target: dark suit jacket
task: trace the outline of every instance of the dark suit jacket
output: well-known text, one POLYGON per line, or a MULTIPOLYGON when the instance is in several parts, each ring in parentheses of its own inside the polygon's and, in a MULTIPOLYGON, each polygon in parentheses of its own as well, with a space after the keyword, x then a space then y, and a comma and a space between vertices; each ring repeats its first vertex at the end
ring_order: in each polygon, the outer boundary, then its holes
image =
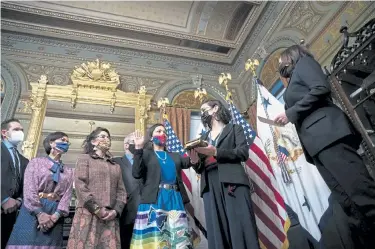
MULTIPOLYGON (((134 158, 133 167, 132 173, 134 178, 139 179, 143 179, 144 183, 141 193, 141 199, 140 203, 145 204, 153 204, 157 202, 157 198, 158 194, 160 181, 161 177, 160 165, 158 160, 153 150, 145 149, 135 150, 134 158)), ((193 166, 190 162, 190 157, 183 158, 177 153, 172 153, 168 152, 169 156, 171 156, 174 162, 176 167, 177 177, 176 181, 183 199, 183 203, 188 203, 189 199, 182 180, 181 175, 181 170, 186 169, 193 166)))
MULTIPOLYGON (((247 144, 243 129, 241 126, 234 124, 227 124, 224 128, 217 142, 216 146, 217 150, 217 154, 216 158, 218 165, 218 169, 220 182, 225 183, 240 184, 245 185, 249 185, 249 180, 241 163, 246 161, 249 156, 249 147, 247 144)), ((198 167, 194 167, 198 173, 202 174, 201 181, 201 195, 207 191, 206 187, 206 169, 204 163, 205 156, 200 155, 200 164, 198 167)), ((208 134, 207 132, 206 134, 202 135, 201 139, 207 140, 208 134)))
POLYGON ((23 179, 25 170, 29 160, 23 156, 19 152, 18 154, 20 162, 20 173, 21 177, 20 184, 18 191, 16 191, 16 180, 17 182, 16 175, 13 160, 11 155, 4 143, 1 143, 1 201, 8 197, 14 198, 15 199, 23 196, 23 179))
POLYGON ((320 66, 313 58, 306 56, 300 59, 295 66, 294 70, 284 94, 285 107, 286 111, 286 115, 291 123, 295 124, 297 132, 305 151, 307 160, 311 163, 314 156, 326 147, 340 139, 353 134, 353 144, 359 147, 360 138, 344 112, 332 102, 330 86, 325 75, 320 66))
POLYGON ((133 177, 132 172, 132 165, 128 159, 125 155, 121 157, 114 158, 114 161, 119 164, 122 172, 122 177, 127 194, 127 202, 122 214, 120 221, 124 224, 129 224, 134 223, 140 201, 140 190, 142 185, 142 181, 133 177))

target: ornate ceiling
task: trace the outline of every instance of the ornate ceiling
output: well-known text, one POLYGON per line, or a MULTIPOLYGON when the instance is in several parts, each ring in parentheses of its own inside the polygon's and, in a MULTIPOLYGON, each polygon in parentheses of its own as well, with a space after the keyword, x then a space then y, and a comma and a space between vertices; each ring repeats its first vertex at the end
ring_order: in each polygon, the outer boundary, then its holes
POLYGON ((160 1, 156 2, 138 1, 131 2, 127 1, 67 1, 63 2, 34 2, 2 3, 2 17, 8 20, 3 23, 9 29, 15 28, 26 33, 48 36, 65 39, 67 34, 73 40, 147 51, 183 56, 188 58, 208 60, 225 63, 232 63, 260 15, 264 12, 267 2, 256 1, 252 2, 222 1, 197 2, 189 1, 160 1))
MULTIPOLYGON (((43 73, 47 74, 51 84, 70 84, 69 74, 76 65, 98 58, 113 63, 120 75, 121 89, 136 92, 140 85, 145 85, 154 98, 167 97, 171 99, 182 91, 197 88, 192 83, 192 76, 203 75, 205 89, 214 97, 224 95, 224 90, 217 84, 217 77, 222 72, 230 72, 233 79, 229 86, 242 110, 251 102, 253 92, 249 81, 250 73, 244 71, 245 61, 249 58, 265 58, 276 49, 298 43, 303 37, 321 61, 328 61, 338 48, 340 41, 339 26, 344 25, 354 28, 358 27, 375 12, 375 4, 371 2, 353 1, 228 1, 168 1, 164 2, 126 1, 108 1, 10 2, 1 2, 2 46, 2 68, 19 68, 19 78, 25 77, 29 81, 34 81, 43 73)), ((22 91, 27 92, 28 86, 23 84, 22 91)))

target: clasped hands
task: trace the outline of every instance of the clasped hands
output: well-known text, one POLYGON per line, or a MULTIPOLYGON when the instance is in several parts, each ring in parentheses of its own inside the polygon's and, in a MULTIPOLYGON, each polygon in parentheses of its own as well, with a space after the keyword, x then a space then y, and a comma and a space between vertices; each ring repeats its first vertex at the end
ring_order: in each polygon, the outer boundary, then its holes
POLYGON ((117 215, 117 212, 114 210, 110 210, 104 207, 101 207, 99 211, 96 215, 102 220, 106 221, 110 221, 115 219, 117 215))
POLYGON ((37 219, 39 224, 37 228, 41 230, 42 232, 46 232, 55 225, 56 222, 58 221, 59 217, 55 214, 50 215, 46 213, 42 212, 41 213, 37 215, 37 219))

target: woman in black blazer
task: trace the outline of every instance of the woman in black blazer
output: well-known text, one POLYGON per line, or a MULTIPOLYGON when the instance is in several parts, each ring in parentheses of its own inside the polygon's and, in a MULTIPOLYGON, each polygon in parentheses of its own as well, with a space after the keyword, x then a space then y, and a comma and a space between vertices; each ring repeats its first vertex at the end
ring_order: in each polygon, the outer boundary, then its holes
POLYGON ((156 124, 149 128, 145 146, 143 146, 145 140, 138 130, 136 131, 134 140, 135 146, 134 159, 132 173, 134 178, 143 180, 143 185, 141 188, 141 199, 136 218, 134 227, 132 240, 130 248, 150 248, 154 249, 167 247, 170 248, 192 248, 186 212, 184 206, 189 200, 181 178, 181 170, 186 169, 197 164, 198 160, 197 152, 191 151, 191 160, 189 157, 183 158, 177 153, 170 153, 166 151, 166 147, 167 135, 165 127, 161 124, 156 124))
POLYGON ((353 233, 357 234, 364 243, 360 248, 375 248, 374 240, 375 228, 375 185, 361 158, 357 153, 361 138, 351 124, 343 111, 332 102, 330 85, 319 64, 307 50, 301 46, 295 44, 282 53, 279 61, 280 65, 279 70, 282 77, 287 78, 289 82, 284 94, 285 107, 286 111, 276 117, 274 121, 283 124, 290 122, 294 124, 304 149, 307 160, 316 165, 320 173, 332 192, 334 198, 339 202, 353 222, 353 227, 357 228, 353 233))
POLYGON ((201 105, 201 116, 202 122, 209 131, 201 137, 209 143, 209 147, 201 147, 194 149, 200 156, 200 163, 199 167, 194 167, 198 173, 201 173, 201 193, 204 203, 209 249, 258 249, 259 245, 254 213, 252 208, 251 195, 249 184, 249 180, 241 163, 247 160, 249 156, 249 147, 247 144, 242 127, 238 125, 230 123, 231 119, 231 113, 219 100, 210 100, 201 105))

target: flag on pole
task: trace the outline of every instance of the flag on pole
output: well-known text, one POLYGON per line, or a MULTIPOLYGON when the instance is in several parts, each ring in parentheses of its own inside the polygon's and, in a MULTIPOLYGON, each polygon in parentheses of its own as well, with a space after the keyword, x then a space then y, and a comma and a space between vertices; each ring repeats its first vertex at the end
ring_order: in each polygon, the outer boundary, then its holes
POLYGON ((257 226, 260 245, 262 249, 285 249, 289 247, 289 243, 287 237, 287 230, 289 229, 290 223, 285 206, 284 201, 278 189, 278 185, 263 146, 262 142, 254 130, 252 130, 249 124, 238 111, 231 101, 227 102, 232 115, 232 122, 242 126, 249 148, 249 158, 245 163, 245 170, 249 177, 253 186, 254 191, 251 195, 257 226))
MULTIPOLYGON (((195 188, 193 190, 192 181, 194 186, 195 185, 193 181, 197 181, 196 176, 194 169, 190 168, 191 169, 185 169, 181 172, 184 185, 191 203, 186 205, 187 214, 189 222, 189 227, 193 230, 191 231, 192 237, 192 241, 195 248, 199 244, 201 240, 200 236, 201 232, 206 236, 206 231, 201 222, 202 218, 199 220, 195 214, 195 213, 200 212, 204 212, 204 209, 196 209, 196 206, 194 204, 196 199, 200 199, 200 195, 196 195, 197 192, 195 188)), ((178 138, 175 133, 170 123, 167 119, 164 119, 164 126, 166 130, 168 136, 167 141, 167 148, 169 152, 175 152, 179 153, 184 156, 187 156, 187 154, 178 138)), ((199 214, 198 217, 202 217, 202 214, 199 214)), ((204 213, 203 217, 204 220, 204 213)))
MULTIPOLYGON (((258 118, 257 122, 258 136, 264 141, 266 152, 275 175, 282 196, 286 203, 298 216, 301 226, 313 237, 319 242, 321 234, 318 224, 323 214, 328 207, 328 198, 331 193, 329 189, 315 166, 308 163, 305 158, 302 147, 295 129, 294 125, 290 123, 283 127, 274 126, 261 122, 258 118), (283 174, 281 164, 283 164, 291 180, 290 182, 284 181, 282 174, 283 174)), ((257 115, 264 118, 273 120, 279 114, 285 112, 284 107, 265 87, 258 83, 258 79, 254 79, 258 89, 257 108, 257 115)))

